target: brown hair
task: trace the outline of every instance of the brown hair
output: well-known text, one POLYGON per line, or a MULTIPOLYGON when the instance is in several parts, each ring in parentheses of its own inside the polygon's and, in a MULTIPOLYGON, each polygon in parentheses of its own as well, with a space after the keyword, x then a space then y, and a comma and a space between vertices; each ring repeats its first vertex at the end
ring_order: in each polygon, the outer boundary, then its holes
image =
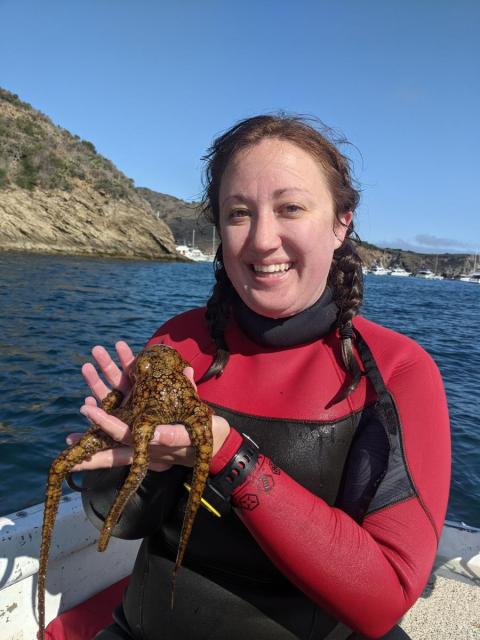
MULTIPOLYGON (((221 181, 226 168, 233 156, 240 150, 254 145, 266 138, 274 138, 289 141, 307 152, 320 163, 324 171, 334 204, 334 213, 341 224, 340 216, 349 211, 354 212, 359 202, 359 191, 354 188, 349 161, 338 149, 336 144, 347 142, 339 139, 334 142, 332 131, 320 123, 314 126, 310 123, 313 119, 280 114, 255 116, 239 122, 216 139, 203 159, 206 163, 204 195, 202 201, 202 213, 219 229, 219 194, 221 181)), ((352 318, 358 314, 363 297, 363 283, 361 261, 350 238, 355 235, 353 221, 348 226, 345 239, 340 248, 335 251, 328 279, 336 303, 339 309, 337 320, 341 339, 342 360, 351 377, 348 388, 336 398, 336 402, 349 394, 358 383, 361 373, 353 352, 352 342, 354 337, 352 318)), ((216 345, 217 350, 213 363, 200 381, 220 375, 228 361, 229 354, 224 335, 234 291, 223 265, 221 244, 217 251, 214 268, 216 283, 207 305, 206 316, 210 333, 216 345)))

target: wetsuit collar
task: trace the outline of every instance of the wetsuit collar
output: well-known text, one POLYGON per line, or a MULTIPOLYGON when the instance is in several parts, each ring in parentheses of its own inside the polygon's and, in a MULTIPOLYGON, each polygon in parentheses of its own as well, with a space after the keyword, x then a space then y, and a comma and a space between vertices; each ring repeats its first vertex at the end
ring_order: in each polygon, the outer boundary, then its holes
POLYGON ((334 301, 331 289, 327 286, 320 298, 312 306, 293 316, 277 319, 273 319, 262 316, 252 311, 237 295, 233 306, 235 318, 242 330, 256 343, 268 347, 290 347, 311 342, 329 333, 336 320, 338 308, 334 301))

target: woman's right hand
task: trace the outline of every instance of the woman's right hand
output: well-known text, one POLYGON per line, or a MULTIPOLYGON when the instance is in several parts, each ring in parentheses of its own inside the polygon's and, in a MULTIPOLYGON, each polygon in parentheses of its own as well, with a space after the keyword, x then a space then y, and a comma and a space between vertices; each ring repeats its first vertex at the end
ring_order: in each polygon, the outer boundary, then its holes
MULTIPOLYGON (((91 363, 87 363, 82 366, 82 374, 93 395, 86 397, 84 401, 86 405, 96 408, 112 389, 119 389, 125 398, 128 394, 132 385, 128 373, 130 367, 135 360, 135 356, 127 343, 123 341, 118 341, 115 346, 117 354, 121 364, 121 370, 117 365, 112 358, 107 350, 102 346, 96 345, 92 350, 93 357, 96 362, 98 369, 91 363), (107 386, 99 373, 99 370, 110 386, 107 386)), ((66 440, 68 445, 74 444, 82 437, 83 433, 72 433, 67 436, 66 440)))
POLYGON ((109 388, 100 376, 98 370, 93 364, 89 363, 84 364, 82 368, 82 374, 94 397, 86 398, 87 404, 92 404, 97 402, 101 402, 112 389, 117 389, 126 397, 131 387, 131 381, 128 374, 130 367, 135 359, 135 356, 127 343, 123 341, 118 341, 115 346, 118 357, 121 365, 121 370, 114 361, 107 350, 102 346, 97 345, 92 350, 92 354, 97 364, 99 370, 110 386, 109 388))

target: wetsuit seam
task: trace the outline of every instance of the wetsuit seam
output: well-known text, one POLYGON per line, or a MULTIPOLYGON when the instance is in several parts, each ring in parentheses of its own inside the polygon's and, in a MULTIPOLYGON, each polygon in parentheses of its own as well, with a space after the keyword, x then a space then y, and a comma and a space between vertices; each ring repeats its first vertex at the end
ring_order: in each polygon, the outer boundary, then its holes
POLYGON ((320 419, 316 420, 299 419, 291 418, 278 418, 247 413, 228 408, 212 402, 206 401, 206 402, 213 410, 218 409, 247 418, 257 419, 267 423, 272 422, 276 422, 288 424, 311 425, 331 426, 344 421, 353 417, 361 416, 364 411, 375 405, 376 401, 362 407, 356 411, 352 411, 334 420, 324 420, 320 419))
POLYGON ((404 442, 403 426, 401 422, 397 405, 393 395, 388 391, 390 397, 394 408, 397 419, 399 435, 400 450, 402 458, 404 462, 408 478, 414 494, 418 499, 419 503, 424 511, 432 526, 434 531, 436 540, 438 546, 440 538, 435 522, 431 513, 427 507, 413 479, 407 456, 405 455, 404 442))
POLYGON ((371 516, 394 507, 402 503, 410 500, 419 499, 418 493, 413 493, 412 495, 404 496, 395 500, 390 501, 389 503, 376 508, 366 514, 363 521, 364 523, 371 516))

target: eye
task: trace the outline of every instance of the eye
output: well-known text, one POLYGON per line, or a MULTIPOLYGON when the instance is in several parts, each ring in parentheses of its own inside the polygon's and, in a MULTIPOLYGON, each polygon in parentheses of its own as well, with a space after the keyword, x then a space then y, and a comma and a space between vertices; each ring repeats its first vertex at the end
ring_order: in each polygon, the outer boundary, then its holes
POLYGON ((293 203, 288 203, 280 206, 280 213, 289 217, 296 217, 300 215, 304 211, 303 207, 297 204, 293 203))
POLYGON ((233 209, 229 212, 228 217, 229 221, 234 223, 237 222, 241 222, 250 217, 250 215, 251 215, 249 210, 244 208, 235 208, 237 209, 233 209))

